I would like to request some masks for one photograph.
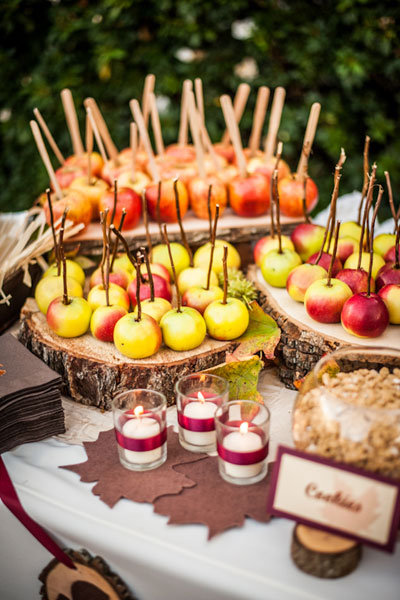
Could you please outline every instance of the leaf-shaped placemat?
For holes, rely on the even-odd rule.
[[[195,483],[183,474],[172,469],[174,465],[201,460],[205,458],[206,454],[195,454],[180,447],[178,436],[169,426],[167,439],[168,447],[167,461],[157,469],[141,472],[130,471],[120,465],[114,429],[100,433],[96,442],[83,442],[88,458],[86,462],[60,467],[74,472],[80,475],[81,481],[88,482],[98,481],[97,485],[92,489],[93,494],[98,495],[103,502],[112,508],[122,497],[138,502],[145,502],[152,503],[156,498],[165,494],[178,494],[185,488],[194,487]]]
[[[185,475],[198,484],[194,487],[184,490],[177,496],[165,495],[159,498],[153,503],[155,512],[169,517],[168,524],[205,524],[208,528],[208,539],[230,528],[243,526],[246,517],[250,517],[260,522],[267,523],[271,517],[266,510],[267,499],[270,482],[270,475],[273,469],[273,464],[269,464],[269,470],[266,478],[259,483],[247,486],[238,486],[225,482],[220,476],[218,470],[218,459],[213,456],[198,462],[175,466],[174,470]]]
[[[237,340],[240,344],[232,354],[230,360],[233,358],[237,360],[244,360],[261,351],[263,352],[266,358],[272,360],[275,356],[275,349],[280,339],[280,330],[273,318],[264,312],[257,302],[253,301],[250,305],[249,314],[250,319],[249,324],[244,334]]]
[[[263,364],[259,357],[254,356],[247,360],[233,360],[222,365],[209,369],[205,372],[219,376],[225,379],[229,382],[229,400],[241,399],[250,400],[260,400],[261,397],[257,391],[258,380]]]

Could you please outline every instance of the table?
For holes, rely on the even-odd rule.
[[[92,440],[97,428],[110,428],[110,416],[97,414],[98,425],[91,426],[83,421],[80,426],[72,426],[67,437],[23,445],[2,456],[23,504],[29,514],[52,533],[60,544],[76,549],[85,548],[90,552],[102,556],[132,589],[140,600],[335,600],[372,600],[381,597],[387,600],[399,600],[399,546],[395,555],[391,555],[365,547],[362,562],[353,574],[338,580],[322,580],[305,575],[291,563],[289,551],[293,522],[275,518],[267,525],[248,519],[244,527],[230,530],[208,542],[206,528],[199,525],[167,526],[167,518],[153,513],[151,505],[121,500],[112,510],[90,492],[94,484],[81,483],[77,475],[57,466],[81,462],[87,458],[82,445],[67,443],[82,435]],[[40,581],[36,578],[52,557],[0,503],[0,522],[2,543],[0,547],[0,600],[27,600],[39,598]],[[284,389],[273,370],[262,372],[259,388],[272,412],[271,455],[275,453],[277,443],[291,444],[290,417],[295,393]],[[73,421],[74,405],[66,403],[68,421]],[[174,412],[169,412],[169,421],[174,420]],[[82,408],[88,412],[96,409]]]

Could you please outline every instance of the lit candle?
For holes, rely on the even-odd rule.
[[[263,448],[262,440],[259,434],[249,430],[249,423],[245,421],[239,425],[239,431],[235,431],[230,433],[225,436],[222,443],[223,449],[234,454],[238,461],[242,458],[245,463],[247,454],[259,451]],[[262,470],[265,458],[257,462],[249,464],[236,464],[225,459],[229,459],[228,453],[222,452],[224,456],[223,460],[226,473],[231,477],[243,479],[257,476]]]
[[[197,400],[189,401],[185,406],[183,412],[184,419],[180,419],[180,423],[184,438],[187,442],[196,446],[208,446],[216,443],[216,435],[214,427],[214,415],[218,405],[215,401],[216,397],[206,392],[197,392]],[[213,401],[206,400],[206,396],[213,398]],[[205,430],[207,426],[212,427],[212,430]]]
[[[156,419],[143,416],[144,411],[143,406],[137,406],[132,413],[125,415],[129,417],[122,427],[122,435],[126,438],[134,440],[144,440],[152,438],[160,434],[160,424]],[[162,454],[163,444],[158,447],[150,450],[130,450],[124,447],[123,454],[126,461],[133,464],[146,464],[154,462],[160,459]]]

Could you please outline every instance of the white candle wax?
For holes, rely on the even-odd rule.
[[[261,449],[263,445],[261,438],[258,434],[249,431],[245,432],[235,431],[225,436],[223,440],[223,447],[228,450],[240,453],[253,452]],[[260,473],[263,467],[264,461],[248,465],[237,465],[223,460],[226,474],[234,478],[248,478],[256,476]]]
[[[217,406],[214,402],[200,401],[193,401],[186,404],[183,413],[185,417],[196,419],[213,419]],[[185,441],[193,445],[204,446],[208,446],[216,443],[216,431],[192,431],[182,428],[182,430]]]
[[[122,433],[125,437],[135,439],[144,439],[153,437],[160,433],[160,425],[156,419],[145,417],[133,417],[124,424],[122,428]],[[151,463],[160,459],[162,454],[163,445],[158,448],[147,451],[135,451],[123,449],[123,454],[126,461],[135,464],[144,464]]]

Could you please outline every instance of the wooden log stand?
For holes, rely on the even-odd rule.
[[[63,391],[79,402],[110,411],[112,398],[116,393],[134,388],[151,388],[164,393],[170,406],[175,403],[174,387],[178,378],[191,373],[208,369],[224,362],[227,351],[232,352],[238,343],[213,340],[207,337],[199,347],[189,352],[176,352],[163,347],[152,357],[135,361],[120,354],[113,344],[99,341],[89,334],[76,338],[67,339],[59,337],[48,327],[45,316],[40,312],[33,298],[28,298],[21,312],[21,322],[18,339],[31,351],[63,377]]]

